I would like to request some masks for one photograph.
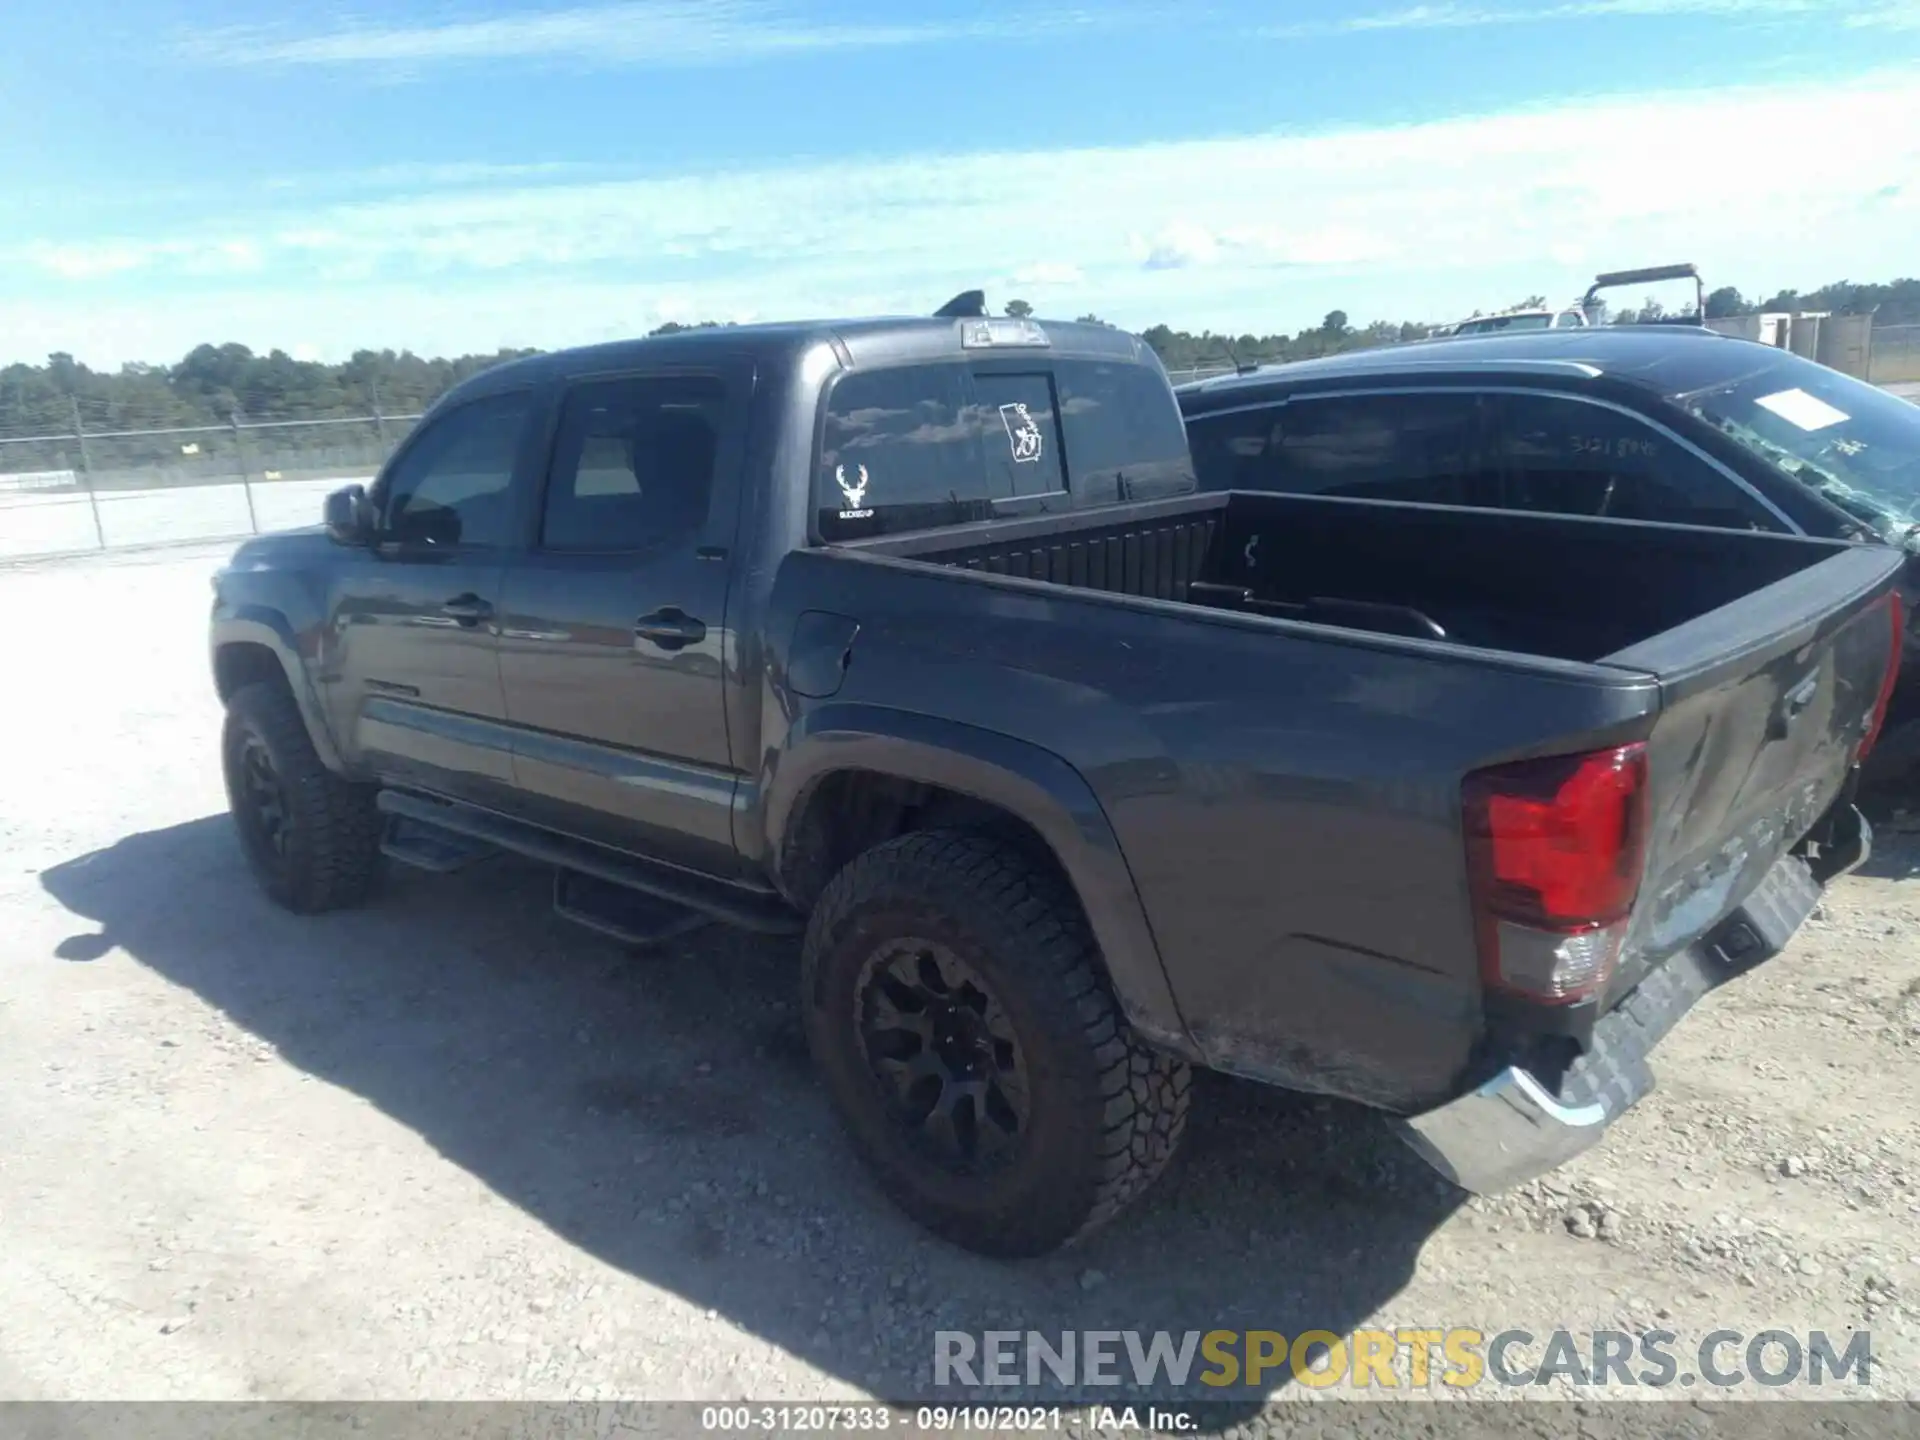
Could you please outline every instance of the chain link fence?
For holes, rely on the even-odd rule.
[[[126,430],[89,429],[76,411],[73,428],[65,433],[0,437],[0,560],[203,540],[221,540],[318,523],[323,495],[342,484],[369,480],[418,419],[417,415],[281,420],[234,419],[225,425]]]
[[[0,560],[53,556],[181,542],[235,539],[272,530],[317,524],[324,494],[344,483],[370,480],[419,415],[266,420],[235,417],[223,425],[139,429],[87,423],[76,405],[70,427],[55,433],[0,436]],[[1906,386],[1920,382],[1920,325],[1878,326],[1872,335],[1870,378],[1875,384]],[[1233,372],[1229,362],[1168,371],[1175,385]]]

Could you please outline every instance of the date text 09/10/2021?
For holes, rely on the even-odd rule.
[[[1169,1404],[1137,1405],[954,1405],[920,1406],[911,1410],[882,1404],[850,1403],[846,1404],[759,1405],[747,1404],[703,1406],[700,1417],[702,1431],[769,1434],[818,1433],[897,1433],[909,1435],[1001,1435],[1006,1433],[1137,1430],[1167,1434],[1198,1431],[1204,1423],[1195,1410]]]

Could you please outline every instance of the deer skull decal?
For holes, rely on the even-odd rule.
[[[863,464],[855,466],[858,476],[858,483],[849,483],[844,466],[837,465],[835,469],[835,479],[847,502],[849,509],[857,510],[861,507],[869,482],[868,472]]]

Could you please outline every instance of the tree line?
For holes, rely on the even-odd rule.
[[[410,352],[360,350],[340,364],[296,360],[280,349],[259,355],[243,344],[201,344],[174,365],[130,363],[115,371],[95,371],[66,353],[52,354],[44,365],[12,364],[0,369],[0,435],[71,436],[77,421],[90,433],[227,425],[239,421],[413,415],[464,379],[496,364],[536,352],[524,349],[449,358],[425,358]]]
[[[41,365],[13,364],[0,368],[0,436],[72,436],[78,423],[88,434],[198,426],[228,426],[231,422],[411,415],[475,372],[534,351],[511,350],[447,358],[425,358],[410,351],[360,350],[340,364],[297,360],[278,348],[259,355],[243,344],[201,344],[173,365],[130,363],[113,371],[95,370],[60,352]],[[1423,338],[1434,328],[1425,322],[1376,322],[1356,327],[1345,311],[1333,310],[1317,325],[1289,334],[1189,332],[1158,323],[1140,333],[1170,370],[1297,360]],[[1804,294],[1790,289],[1753,302],[1732,286],[1715,289],[1706,299],[1709,319],[1765,311],[1874,312],[1880,324],[1920,324],[1920,278],[1878,284],[1839,281]],[[1613,310],[1612,321],[1653,320],[1664,314],[1657,301]],[[691,325],[669,322],[650,333],[657,335],[709,327],[714,321]],[[1031,315],[1033,306],[1016,298],[1003,307],[1010,316]],[[1543,306],[1545,298],[1534,295],[1513,309]],[[0,447],[0,469],[11,468],[8,450]],[[1093,314],[1080,320],[1107,324]]]

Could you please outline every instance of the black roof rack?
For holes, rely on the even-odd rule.
[[[1690,263],[1682,263],[1598,274],[1581,302],[1581,308],[1591,318],[1602,289],[1669,280],[1692,279],[1696,293],[1695,324],[1704,325],[1706,317],[1706,294],[1703,281],[1696,266]],[[1671,323],[1688,323],[1683,320]]]

